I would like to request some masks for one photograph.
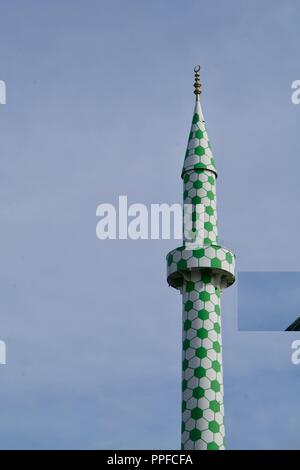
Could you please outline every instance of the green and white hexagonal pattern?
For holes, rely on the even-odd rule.
[[[220,297],[223,289],[231,285],[234,281],[235,257],[233,253],[218,244],[218,237],[216,203],[216,168],[206,130],[199,99],[197,99],[182,173],[184,193],[183,246],[172,250],[167,256],[167,277],[169,285],[181,290],[183,301],[183,352],[182,375],[182,448],[188,450],[215,450],[224,449],[224,426],[221,320]]]
[[[178,247],[167,254],[167,279],[170,286],[177,288],[181,288],[184,282],[186,272],[195,271],[209,270],[214,273],[219,275],[220,288],[224,289],[234,283],[235,259],[235,255],[227,249],[219,245],[206,245],[191,249],[190,249],[185,246]]]
[[[215,163],[211,149],[211,147],[206,130],[201,108],[200,101],[196,101],[190,134],[182,172],[183,174],[187,171],[194,169],[209,170],[216,174],[216,170]]]
[[[217,244],[218,240],[217,215],[216,208],[216,176],[214,172],[201,170],[197,169],[185,171],[183,178],[184,186],[184,241],[196,244],[200,246],[211,244]]]
[[[223,383],[222,370],[220,301],[219,274],[213,274],[209,270],[186,272],[184,286],[182,290],[183,298],[183,354],[182,377],[182,448],[188,450],[213,450],[224,449],[224,430]]]

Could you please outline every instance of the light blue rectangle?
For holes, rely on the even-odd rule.
[[[285,331],[300,315],[300,272],[238,272],[238,326],[239,330],[250,331]]]

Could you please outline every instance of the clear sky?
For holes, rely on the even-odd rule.
[[[236,252],[239,271],[298,271],[300,266],[299,235],[300,106],[291,104],[291,81],[299,79],[300,5],[298,1],[256,0],[201,1],[69,0],[0,0],[0,78],[7,83],[7,104],[0,107],[0,193],[1,253],[0,338],[7,342],[8,365],[0,367],[0,448],[151,448],[180,448],[181,297],[166,285],[165,256],[179,241],[100,241],[95,236],[97,204],[104,202],[116,203],[119,194],[126,194],[132,203],[181,202],[182,190],[180,175],[193,109],[193,67],[198,62],[202,65],[203,110],[218,169],[218,207],[221,242]],[[237,290],[236,285],[223,294],[223,330],[227,448],[299,448],[299,392],[300,366],[291,365],[291,340],[298,334],[237,332]]]

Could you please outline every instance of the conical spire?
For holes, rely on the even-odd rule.
[[[199,71],[200,71],[200,66],[196,66],[194,70],[195,74],[194,92],[196,99],[192,123],[182,172],[182,178],[186,172],[193,169],[198,169],[209,170],[213,172],[217,175],[215,164],[209,140],[207,133],[200,102],[201,86]]]

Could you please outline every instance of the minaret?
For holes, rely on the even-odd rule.
[[[234,265],[235,257],[232,252],[218,244],[216,201],[216,183],[217,173],[200,104],[201,85],[199,72],[200,66],[194,68],[195,74],[194,92],[196,100],[191,129],[182,172],[184,209],[183,226],[183,246],[171,251],[167,256],[167,278],[169,285],[179,290],[182,295],[183,309],[182,405],[182,450],[224,450],[224,417],[223,394],[222,352],[220,299],[223,289],[234,283]]]

